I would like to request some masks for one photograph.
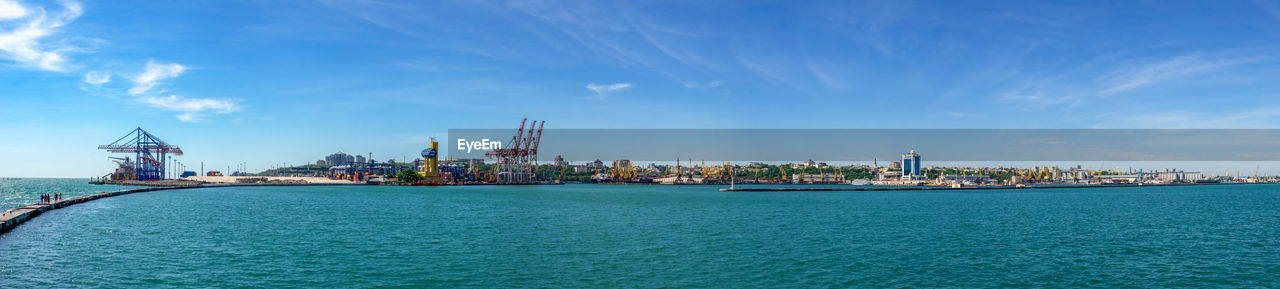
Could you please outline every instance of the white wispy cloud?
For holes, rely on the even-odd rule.
[[[603,98],[607,94],[613,92],[625,90],[632,87],[634,85],[631,83],[615,83],[611,84],[587,84],[585,88],[593,92],[599,97]]]
[[[1253,58],[1209,57],[1196,54],[1191,54],[1157,62],[1149,63],[1117,71],[1107,76],[1105,82],[1107,86],[1101,90],[1101,94],[1112,94],[1131,90],[1158,83],[1206,73],[1231,66],[1258,61]]]
[[[705,83],[693,82],[683,82],[683,85],[687,88],[716,88],[721,86],[724,84],[720,81],[710,81]]]
[[[1076,108],[1118,95],[1148,96],[1140,93],[1143,89],[1162,86],[1179,87],[1198,85],[1215,80],[1208,77],[1240,75],[1238,68],[1245,65],[1273,62],[1277,59],[1268,51],[1238,50],[1240,51],[1194,52],[1161,58],[1126,61],[1111,65],[1115,61],[1106,56],[1082,65],[1081,68],[1043,75],[1036,75],[1016,81],[1017,85],[996,96],[998,100],[1028,109],[1041,109],[1047,107]],[[1108,65],[1100,68],[1090,67]],[[1187,81],[1196,80],[1196,84]]]
[[[109,72],[105,71],[88,71],[84,76],[83,82],[94,85],[101,85],[110,82],[112,76]]]
[[[1058,95],[1056,96],[1036,91],[1030,91],[1021,90],[1004,93],[1000,95],[999,100],[1008,101],[1017,104],[1024,104],[1036,107],[1041,107],[1059,104],[1075,100],[1078,96],[1070,95]]]
[[[168,110],[182,112],[176,117],[183,122],[199,122],[208,113],[221,114],[225,114],[237,111],[241,109],[235,101],[206,98],[186,98],[175,95],[171,95],[167,97],[157,97],[149,96],[137,98],[140,102],[155,107]]]
[[[128,92],[132,95],[140,95],[135,100],[150,106],[166,110],[180,112],[176,117],[183,122],[202,122],[205,116],[212,114],[226,114],[242,110],[237,100],[208,98],[183,97],[178,95],[160,96],[154,95],[164,92],[148,93],[162,81],[178,77],[186,71],[187,67],[174,63],[159,63],[152,61],[148,61],[143,72],[132,78],[134,85]],[[85,75],[85,82],[91,84],[95,81],[109,80],[110,75],[104,72],[93,71]]]
[[[1127,111],[1116,113],[1101,114],[1094,117],[1101,120],[1092,127],[1097,128],[1152,128],[1195,129],[1247,129],[1254,128],[1263,129],[1274,128],[1280,125],[1280,106],[1262,106],[1246,109],[1230,111],[1217,111],[1211,112],[1191,110],[1176,110],[1137,112]]]
[[[175,63],[162,64],[149,61],[146,65],[144,72],[136,76],[133,80],[135,84],[128,92],[132,95],[137,95],[142,94],[152,89],[162,80],[178,77],[185,72],[186,67]]]
[[[640,14],[629,11],[631,9],[622,9],[622,15],[627,21],[631,29],[650,45],[655,48],[662,54],[686,66],[698,69],[720,70],[719,66],[694,50],[688,48],[690,44],[703,36],[689,32],[694,29],[683,27],[667,27]]]
[[[46,38],[55,34],[57,29],[71,22],[83,13],[81,5],[77,2],[68,1],[62,2],[63,12],[51,16],[42,8],[28,8],[15,1],[9,0],[0,0],[0,28],[0,53],[0,57],[5,58],[36,69],[52,71],[67,71],[65,53],[75,48],[65,44],[53,44],[41,42]]]
[[[948,114],[948,116],[954,118],[985,118],[986,115],[982,113],[974,113],[956,112],[952,112]]]
[[[4,0],[0,0],[0,20],[14,19],[19,18],[25,17],[28,13],[27,9],[19,4],[15,1]]]
[[[850,85],[845,82],[844,78],[832,75],[833,69],[810,62],[808,66],[809,71],[813,74],[814,78],[828,87],[838,89],[845,90],[850,89]]]

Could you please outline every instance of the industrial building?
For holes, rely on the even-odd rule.
[[[1156,183],[1194,183],[1205,179],[1203,175],[1199,172],[1190,172],[1174,170],[1170,170],[1151,172],[1147,172],[1142,174],[1145,181]]]
[[[821,173],[819,174],[792,174],[792,179],[795,183],[802,184],[844,184],[846,181],[844,174],[836,173]]]

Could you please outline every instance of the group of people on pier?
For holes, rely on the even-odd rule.
[[[49,204],[62,200],[62,195],[61,193],[57,193],[55,194],[42,194],[41,197],[41,203],[39,204]]]

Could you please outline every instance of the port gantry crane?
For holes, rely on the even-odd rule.
[[[511,146],[493,150],[484,155],[498,158],[495,168],[499,183],[508,184],[530,184],[536,182],[533,173],[533,166],[537,161],[538,149],[545,121],[533,121],[526,129],[527,117],[522,122],[511,142]]]
[[[183,152],[181,148],[175,145],[170,145],[139,127],[109,145],[101,145],[97,148],[113,153],[129,153],[134,154],[134,161],[132,161],[134,180],[156,180],[165,179],[165,161],[167,155],[182,156]]]

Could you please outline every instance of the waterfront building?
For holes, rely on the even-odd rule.
[[[877,174],[878,180],[884,181],[901,179],[902,173],[901,171],[883,170]]]
[[[845,177],[843,174],[829,173],[823,173],[819,174],[792,174],[792,178],[796,183],[805,184],[840,184],[845,182]]]
[[[317,160],[315,165],[324,166],[326,165],[326,161],[324,160]]]
[[[569,166],[569,162],[565,160],[562,156],[558,155],[554,158],[553,165],[558,166],[566,167]]]
[[[365,157],[361,155],[358,155],[354,157],[354,162],[356,163],[360,163],[362,164],[366,162],[366,158]]]
[[[349,165],[355,161],[354,157],[350,155],[340,152],[336,153],[332,154],[325,157],[325,162],[329,165],[334,166],[338,166]]]
[[[914,149],[911,149],[908,154],[903,154],[901,163],[902,169],[902,180],[921,180],[926,178],[921,172],[921,165],[920,161],[921,159],[920,155],[916,153]]]

